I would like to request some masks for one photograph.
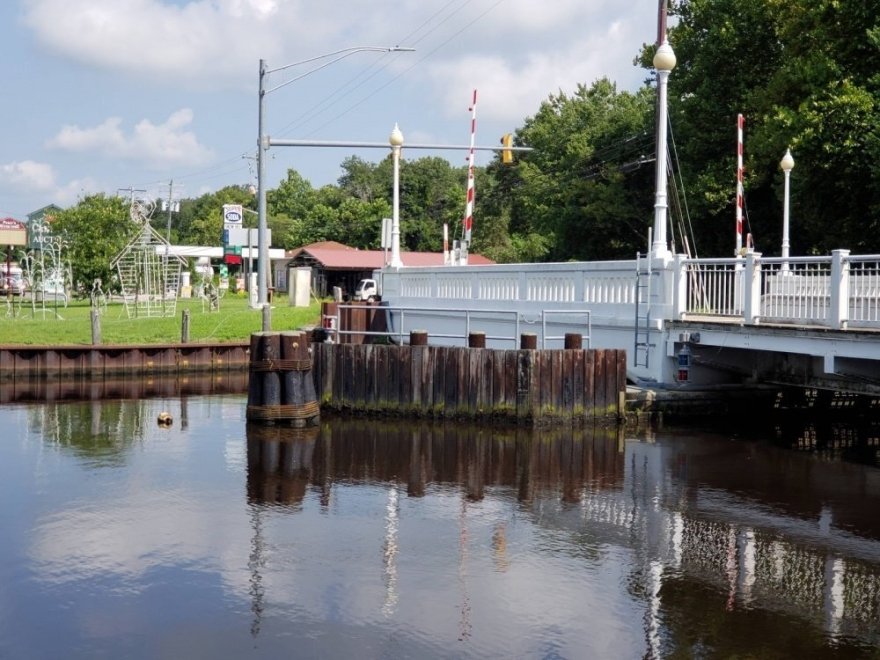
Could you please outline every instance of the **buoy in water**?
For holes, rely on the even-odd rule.
[[[171,426],[173,422],[173,419],[170,413],[162,411],[158,416],[157,420],[158,426]]]

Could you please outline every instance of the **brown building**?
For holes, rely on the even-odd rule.
[[[373,270],[382,268],[390,257],[390,251],[378,250],[359,250],[334,241],[325,241],[311,244],[289,252],[289,259],[283,269],[284,282],[280,271],[276,280],[279,289],[286,289],[286,277],[287,269],[293,267],[308,267],[312,269],[312,288],[317,296],[326,296],[335,287],[341,287],[344,294],[351,295],[360,279],[372,277]],[[443,252],[404,252],[400,254],[404,266],[442,266],[444,262]],[[480,255],[469,254],[469,264],[486,265],[496,263]]]

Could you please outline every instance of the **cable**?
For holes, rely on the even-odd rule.
[[[313,135],[331,123],[359,107],[368,100],[402,77],[407,74],[430,57],[440,49],[484,17],[506,0],[497,0],[495,3],[445,40],[439,44],[411,66],[389,80],[384,84],[369,94],[353,105],[328,120],[306,135],[306,137]]]

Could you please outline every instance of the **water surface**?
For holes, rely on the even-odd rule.
[[[0,537],[0,658],[236,658],[259,657],[335,658],[878,657],[880,632],[880,469],[721,434],[685,431],[525,430],[404,422],[326,419],[319,428],[303,430],[248,427],[243,395],[0,405]],[[162,410],[175,417],[170,429],[155,423]]]

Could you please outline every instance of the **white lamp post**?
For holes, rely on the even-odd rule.
[[[391,250],[390,267],[397,268],[403,266],[400,255],[400,231],[399,208],[399,167],[401,146],[404,144],[404,136],[396,123],[389,137],[392,152],[393,168],[393,199],[392,218],[391,241]]]
[[[657,120],[655,212],[652,250],[654,258],[664,260],[670,257],[666,236],[667,218],[667,118],[668,114],[667,101],[667,83],[669,75],[676,64],[676,57],[670,45],[664,40],[656,52],[653,61],[658,77],[658,115]]]
[[[262,306],[267,303],[269,262],[269,253],[266,208],[265,168],[267,154],[271,141],[264,131],[265,105],[266,95],[335,63],[355,53],[362,52],[388,52],[411,51],[415,49],[396,46],[391,47],[357,46],[335,51],[268,70],[265,60],[259,62],[258,144],[257,155],[258,221],[258,304]],[[304,73],[287,80],[282,83],[267,89],[265,85],[266,75],[331,57],[333,58]]]
[[[789,223],[790,219],[789,215],[790,197],[789,186],[790,174],[795,164],[794,160],[788,148],[780,163],[780,166],[784,173],[784,196],[783,219],[783,228],[781,254],[783,261],[781,270],[786,272],[790,269],[788,263],[790,246],[789,237]]]

